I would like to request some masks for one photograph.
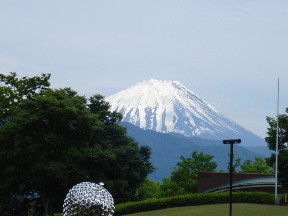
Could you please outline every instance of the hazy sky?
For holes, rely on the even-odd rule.
[[[276,116],[277,86],[277,77],[280,76],[280,112],[283,113],[288,105],[288,1],[284,0],[104,0],[100,1],[94,0],[77,1],[69,0],[1,0],[0,5],[0,73],[13,71],[21,75],[33,76],[43,72],[52,74],[52,87],[63,87],[68,86],[87,96],[96,93],[108,96],[142,81],[152,78],[158,79],[177,80],[189,88],[200,97],[230,118],[261,137],[266,137],[266,116]]]

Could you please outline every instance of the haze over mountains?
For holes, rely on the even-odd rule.
[[[180,161],[180,156],[191,157],[193,151],[197,151],[198,153],[203,152],[214,156],[213,161],[217,162],[217,170],[227,171],[230,151],[229,145],[224,145],[221,140],[209,140],[197,137],[188,137],[174,133],[162,133],[151,130],[145,130],[126,122],[122,122],[122,126],[126,127],[128,136],[132,137],[141,145],[148,146],[152,149],[151,160],[155,168],[155,171],[149,175],[149,178],[156,181],[161,181],[164,177],[168,178],[178,162]],[[255,157],[267,157],[271,154],[267,151],[267,147],[244,147],[240,145],[235,145],[234,150],[235,158],[240,158],[242,162],[249,160],[253,161]]]
[[[146,130],[148,129],[164,133],[178,133],[190,137],[199,137],[207,139],[222,140],[232,138],[238,138],[242,139],[242,145],[247,146],[261,146],[266,145],[264,140],[247,130],[218,111],[212,106],[203,100],[179,82],[175,81],[150,79],[150,80],[141,82],[125,90],[119,92],[106,98],[111,105],[111,109],[123,114],[123,121],[127,122]]]
[[[111,105],[111,109],[123,114],[122,125],[127,128],[127,134],[141,145],[150,146],[152,151],[151,160],[156,169],[149,177],[154,180],[160,181],[165,177],[169,177],[171,172],[175,167],[181,156],[190,157],[193,151],[202,152],[213,155],[215,161],[218,165],[217,170],[227,170],[227,166],[229,159],[229,146],[223,144],[222,139],[239,138],[243,141],[241,144],[235,146],[235,157],[240,158],[243,163],[246,160],[254,160],[255,157],[268,157],[270,153],[264,140],[244,128],[235,122],[226,117],[179,82],[175,81],[159,80],[152,79],[150,80],[141,82],[127,89],[110,96],[106,99]]]

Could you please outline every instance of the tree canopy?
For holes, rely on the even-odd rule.
[[[126,130],[117,124],[123,117],[118,113],[109,111],[110,106],[101,95],[95,94],[88,100],[70,88],[54,89],[49,88],[49,75],[43,74],[39,77],[18,79],[15,73],[6,76],[1,74],[1,84],[0,88],[1,98],[5,103],[1,105],[0,148],[0,170],[1,180],[0,189],[6,194],[18,184],[23,183],[32,188],[40,191],[46,212],[53,216],[56,202],[61,205],[69,188],[82,181],[104,182],[106,188],[110,191],[117,202],[121,202],[129,200],[139,186],[153,169],[152,165],[149,160],[151,152],[148,147],[138,146],[133,139],[126,136]]]
[[[50,87],[49,78],[50,80],[50,74],[43,74],[40,76],[29,77],[25,77],[19,78],[15,72],[14,72],[7,75],[1,74],[0,75],[0,125],[4,124],[13,108],[23,99],[30,99],[42,91]]]
[[[282,185],[288,186],[288,115],[286,114],[280,114],[282,115],[278,115],[278,123],[279,127],[278,134],[279,144],[278,142],[279,155],[278,159],[279,181],[280,181]],[[272,150],[276,151],[277,123],[277,118],[267,117],[266,119],[269,125],[268,131],[267,132],[267,136],[265,139],[268,144],[268,147]],[[275,154],[272,154],[269,160],[270,167],[275,165]],[[288,113],[288,108],[286,108],[286,113]]]
[[[269,165],[267,164],[266,160],[259,157],[255,157],[255,160],[252,162],[251,160],[247,160],[242,164],[240,164],[240,169],[241,167],[240,173],[259,173],[264,174],[273,173],[273,171]]]
[[[194,151],[189,159],[182,156],[180,158],[181,161],[177,163],[177,167],[172,171],[170,179],[165,179],[163,182],[162,189],[167,191],[168,195],[173,195],[169,193],[174,193],[178,191],[178,194],[196,192],[198,183],[197,180],[199,171],[206,171],[210,172],[215,171],[217,166],[216,162],[211,161],[214,157],[214,156],[201,152],[199,153]],[[173,191],[169,190],[173,187]]]

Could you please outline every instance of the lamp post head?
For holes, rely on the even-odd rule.
[[[223,144],[230,144],[241,143],[241,139],[226,139],[228,140],[223,140]]]

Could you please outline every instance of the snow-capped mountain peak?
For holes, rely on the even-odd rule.
[[[128,122],[143,129],[149,129],[165,133],[174,132],[182,134],[186,136],[197,136],[210,139],[222,139],[234,137],[238,138],[243,136],[248,137],[252,135],[257,137],[257,136],[248,131],[233,121],[227,118],[222,114],[191,91],[179,82],[177,81],[149,79],[151,80],[140,82],[133,86],[108,97],[106,99],[111,105],[111,109],[116,111],[122,113],[124,122]]]

